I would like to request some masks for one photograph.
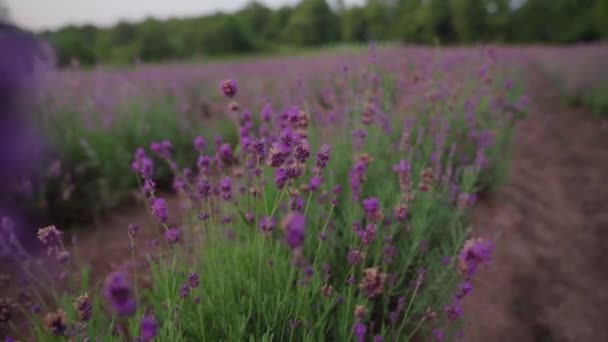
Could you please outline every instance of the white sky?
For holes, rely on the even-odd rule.
[[[89,23],[104,26],[112,25],[121,20],[137,21],[150,16],[158,18],[165,18],[179,16],[194,16],[212,13],[219,10],[226,11],[233,11],[245,5],[250,0],[1,0],[8,6],[12,21],[19,26],[28,29],[38,31],[48,29],[54,29],[69,24],[84,24]],[[297,0],[260,0],[260,2],[272,7],[297,3]],[[343,0],[346,5],[361,4],[365,0]]]

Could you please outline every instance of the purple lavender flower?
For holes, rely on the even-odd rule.
[[[226,164],[230,164],[233,160],[233,153],[232,148],[230,144],[224,143],[219,146],[219,148],[218,155],[220,160],[224,163]]]
[[[195,149],[199,152],[203,152],[206,146],[206,144],[205,139],[201,136],[196,136],[193,142]]]
[[[197,166],[199,170],[203,173],[207,173],[211,165],[211,158],[207,156],[199,156],[198,160],[197,161]]]
[[[455,300],[451,305],[446,306],[444,310],[447,316],[447,317],[450,321],[454,321],[458,319],[462,316],[463,312],[461,307],[459,301]]]
[[[297,137],[294,133],[292,129],[288,127],[286,127],[280,131],[279,140],[283,146],[287,148],[291,148],[294,144],[296,141]]]
[[[139,171],[141,166],[141,162],[146,156],[145,149],[139,146],[136,150],[132,164],[132,170],[135,171]]]
[[[460,300],[467,296],[472,290],[472,286],[469,280],[465,280],[464,282],[459,285],[458,290],[456,294],[456,299]]]
[[[303,174],[304,170],[304,165],[300,163],[293,161],[289,161],[286,168],[285,168],[289,179],[297,179]]]
[[[266,122],[267,123],[271,121],[272,117],[272,111],[273,113],[272,105],[268,103],[263,106],[263,107],[260,114],[262,121]]]
[[[150,149],[156,154],[161,157],[166,159],[170,158],[171,154],[171,151],[173,147],[171,142],[167,140],[165,140],[161,142],[152,142],[150,146]]]
[[[276,222],[276,220],[272,217],[265,216],[260,219],[260,230],[265,233],[269,233],[270,232],[274,229]]]
[[[155,198],[152,204],[152,212],[158,219],[161,223],[166,223],[168,220],[168,212],[166,202],[163,198]]]
[[[384,340],[384,338],[380,335],[376,335],[375,337],[374,335],[373,342],[383,342]]]
[[[182,284],[179,289],[179,292],[180,298],[184,299],[188,297],[190,293],[190,288],[188,284]]]
[[[353,333],[357,341],[358,342],[364,342],[367,331],[365,324],[361,322],[357,322],[354,326],[353,329]]]
[[[360,238],[361,238],[363,244],[367,246],[371,244],[375,239],[377,230],[375,224],[368,224],[361,232]]]
[[[203,178],[198,181],[197,185],[197,189],[198,193],[202,199],[205,199],[210,197],[212,193],[212,187],[208,180]]]
[[[300,247],[303,245],[305,238],[305,218],[300,214],[295,213],[291,213],[284,219],[283,223],[283,227],[285,231],[285,238],[286,242],[290,248],[295,249]]]
[[[200,283],[200,278],[198,274],[193,272],[189,274],[188,279],[188,285],[193,289],[198,287]]]
[[[134,314],[136,310],[136,300],[133,294],[132,287],[127,274],[121,271],[117,271],[108,275],[105,281],[104,293],[111,305],[113,311],[122,316],[130,316]]]
[[[275,184],[278,189],[282,189],[286,184],[289,179],[288,174],[285,168],[278,168],[277,170],[276,168],[274,180]]]
[[[88,295],[84,294],[76,298],[75,303],[74,301],[73,306],[77,313],[79,318],[82,322],[86,322],[90,320],[92,316],[93,311],[93,307],[90,299]]]
[[[379,202],[377,198],[373,197],[371,198],[363,199],[362,204],[367,217],[369,221],[375,221],[379,214]]]
[[[291,196],[290,197],[289,205],[292,211],[297,212],[301,212],[304,208],[304,199],[299,195],[295,195],[295,194]]]
[[[433,329],[432,332],[433,336],[435,340],[435,341],[439,342],[444,341],[445,337],[445,336],[444,332],[440,329]]]
[[[492,241],[481,238],[474,238],[466,241],[458,257],[458,266],[461,273],[466,276],[469,277],[473,276],[479,267],[490,262],[493,248],[493,244]]]
[[[364,143],[366,136],[367,135],[365,130],[361,129],[355,129],[352,134],[353,140],[353,144],[355,149],[361,149]]]
[[[352,250],[350,251],[349,252],[347,258],[349,265],[356,265],[362,262],[364,254],[359,250]]]
[[[279,167],[285,162],[286,158],[289,153],[289,151],[282,147],[279,143],[275,142],[270,146],[268,159],[267,162],[270,167],[275,168]]]
[[[331,148],[329,145],[323,144],[325,145],[322,145],[318,154],[317,155],[316,164],[319,169],[324,169],[326,166],[330,156]]]
[[[355,164],[349,172],[349,183],[353,199],[354,200],[358,201],[359,195],[360,197],[361,187],[365,178],[365,172],[367,167],[363,161],[359,160]]]
[[[176,227],[172,227],[165,231],[164,235],[167,242],[171,244],[175,244],[179,242],[181,238],[181,231]]]
[[[312,176],[309,183],[309,187],[310,191],[316,191],[321,186],[322,182],[322,178],[318,176]]]
[[[220,89],[223,95],[229,98],[233,98],[237,94],[238,90],[238,88],[237,84],[235,80],[229,79],[230,80],[225,80],[221,82],[220,87]]]
[[[310,155],[310,146],[307,139],[301,139],[295,147],[294,154],[294,156],[297,161],[304,164],[309,157]]]
[[[231,181],[230,177],[226,176],[228,177],[223,178],[221,182],[220,183],[219,189],[223,200],[230,200],[232,197],[232,188]]]
[[[151,315],[146,315],[148,316],[144,316],[140,322],[140,336],[143,342],[148,342],[153,340],[157,336],[158,326],[155,317]]]

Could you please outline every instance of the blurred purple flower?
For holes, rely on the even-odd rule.
[[[202,136],[196,136],[193,142],[195,149],[199,152],[203,152],[205,148],[206,145],[205,140]]]
[[[166,223],[168,220],[168,213],[166,201],[162,198],[155,198],[152,204],[152,212],[158,219],[161,223]]]
[[[284,219],[283,223],[283,227],[285,231],[285,238],[286,242],[290,248],[295,249],[302,246],[304,242],[305,238],[305,218],[300,214],[295,213],[291,213]]]
[[[276,222],[274,218],[265,216],[260,219],[260,230],[265,233],[269,233],[270,232],[274,229]]]
[[[148,342],[153,340],[157,336],[158,326],[155,317],[151,315],[146,315],[148,316],[144,316],[140,322],[140,335],[143,341],[144,342]]]
[[[134,314],[136,310],[136,300],[133,293],[132,286],[126,273],[121,271],[117,271],[108,275],[105,281],[104,294],[109,301],[114,312],[122,316],[130,316]]]
[[[193,272],[189,274],[188,279],[188,285],[193,289],[198,287],[200,283],[200,278],[198,274]]]
[[[179,242],[181,238],[181,231],[176,227],[172,227],[165,231],[164,235],[167,242],[171,244],[175,244]]]
[[[238,90],[238,88],[237,84],[235,80],[229,79],[230,80],[225,80],[221,82],[220,87],[220,89],[223,95],[229,98],[233,98],[237,94]]]

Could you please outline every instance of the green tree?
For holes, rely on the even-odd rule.
[[[325,0],[303,0],[296,8],[289,20],[286,30],[291,38],[291,43],[304,46],[316,46],[335,41],[338,39],[339,33],[338,19]]]
[[[394,22],[392,13],[393,13],[392,9],[389,5],[388,0],[368,0],[365,7],[365,15],[368,26],[369,39],[378,40],[386,40],[390,38],[393,31],[393,26]]]
[[[594,10],[595,15],[594,20],[595,27],[599,35],[604,39],[608,38],[608,0],[598,0],[598,1]]]
[[[285,29],[289,22],[294,11],[292,7],[287,6],[283,6],[276,10],[273,14],[271,18],[270,33],[269,38],[274,41],[278,42],[282,42],[289,41],[290,39]]]
[[[399,24],[396,28],[397,32],[397,37],[406,42],[428,43],[432,43],[437,40],[443,42],[449,42],[455,39],[454,29],[452,23],[449,2],[441,0],[429,0],[425,1],[419,0],[403,0],[398,3],[397,10],[399,14]]]
[[[165,29],[160,21],[153,19],[149,19],[144,22],[139,35],[139,57],[145,61],[159,61],[168,59],[175,56],[175,51],[171,43],[170,37],[170,33]]]
[[[198,40],[198,44],[201,52],[206,55],[216,55],[249,52],[255,50],[255,46],[245,26],[234,16],[221,14],[215,16],[208,21],[204,22],[197,34],[194,38]]]
[[[348,42],[365,42],[368,38],[368,23],[365,14],[365,9],[362,7],[351,7],[343,11],[340,22],[341,26],[341,40]]]
[[[82,64],[93,64],[97,60],[94,49],[95,45],[96,31],[92,26],[86,28],[82,28],[75,26],[68,26],[51,35],[51,43],[57,52],[57,60],[60,66],[69,65],[73,58],[77,59]]]
[[[256,1],[253,1],[248,4],[241,10],[235,14],[235,15],[250,32],[255,32],[257,37],[265,40],[271,38],[272,34],[272,20],[273,12],[271,9]]]
[[[487,27],[486,22],[487,11],[484,0],[452,0],[450,3],[451,19],[457,38],[462,42],[472,42],[486,38]]]

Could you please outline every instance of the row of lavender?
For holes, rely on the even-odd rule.
[[[529,55],[533,56],[539,67],[544,73],[558,85],[562,93],[562,98],[567,104],[586,107],[592,110],[597,116],[608,116],[608,61],[608,44],[604,43],[596,44],[582,44],[578,46],[560,47],[532,47]]]
[[[252,340],[267,341],[304,340],[406,341],[424,335],[439,340],[460,338],[461,302],[472,290],[471,277],[490,259],[492,240],[469,236],[468,210],[475,201],[476,193],[499,182],[507,166],[514,120],[527,101],[510,79],[509,53],[492,49],[470,50],[393,49],[376,51],[372,47],[371,58],[326,57],[313,60],[289,60],[282,66],[273,61],[197,70],[190,66],[172,66],[157,72],[157,82],[147,77],[135,98],[142,106],[162,96],[165,75],[180,75],[196,84],[201,78],[211,83],[219,75],[232,75],[237,81],[223,81],[219,90],[206,86],[208,102],[221,104],[209,111],[236,126],[236,143],[220,135],[209,138],[198,136],[192,141],[197,158],[182,166],[174,158],[179,149],[170,139],[150,143],[150,150],[138,148],[129,163],[142,185],[141,192],[159,226],[141,229],[159,229],[158,252],[147,255],[152,282],[144,283],[136,269],[121,269],[108,275],[101,289],[84,281],[67,292],[50,291],[33,297],[34,314],[28,304],[20,306],[32,319],[37,341],[52,341],[65,336],[92,340],[229,341]],[[49,260],[59,261],[64,279],[80,281],[61,231],[49,226],[39,231],[39,238],[48,251]],[[162,164],[174,173],[173,185],[189,202],[184,213],[168,212],[166,200],[159,195],[154,175]],[[139,227],[131,226],[124,236],[130,239],[133,259],[142,257]],[[11,305],[2,302],[3,322],[10,320]],[[28,291],[38,294],[42,289],[33,280]],[[169,225],[179,215],[180,226]]]

